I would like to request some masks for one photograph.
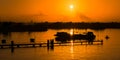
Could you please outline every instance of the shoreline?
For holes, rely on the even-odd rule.
[[[88,29],[99,30],[103,30],[109,28],[107,29],[111,28],[116,29],[120,29],[120,23],[116,22],[101,23],[99,22],[92,23],[78,22],[72,23],[74,22],[54,22],[50,23],[52,22],[48,22],[34,23],[28,23],[30,24],[22,23],[8,22],[0,22],[0,32],[21,32],[28,31],[32,32],[37,31],[47,31],[49,29]]]

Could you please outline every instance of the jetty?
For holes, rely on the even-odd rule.
[[[47,40],[47,42],[43,43],[37,43],[33,42],[29,43],[16,43],[13,41],[12,40],[10,44],[7,44],[3,43],[5,44],[0,44],[0,49],[11,48],[24,48],[37,47],[49,47],[47,48],[51,47],[49,48],[54,48],[54,46],[64,46],[77,45],[103,45],[103,40],[95,40],[91,42],[87,41],[72,41],[72,40],[68,42],[60,43],[62,42],[54,42],[54,40]]]
[[[13,41],[12,40],[10,44],[8,44],[7,45],[6,40],[2,40],[2,44],[0,44],[0,49],[10,49],[11,51],[11,53],[13,53],[16,47],[17,48],[30,48],[43,47],[47,47],[48,51],[50,48],[50,50],[54,50],[54,47],[57,46],[70,46],[83,45],[87,45],[85,46],[90,45],[103,45],[103,40],[95,40],[91,42],[87,41],[74,41],[72,40],[67,42],[61,43],[63,42],[54,42],[54,40],[53,39],[49,40],[46,41],[48,42],[42,43],[35,43],[35,39],[30,39],[30,43],[16,43]]]

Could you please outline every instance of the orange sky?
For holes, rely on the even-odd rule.
[[[64,22],[71,22],[69,21],[74,22],[98,22],[96,21],[100,22],[113,21],[120,21],[120,13],[119,15],[120,7],[119,9],[120,0],[0,0],[0,15],[1,17],[6,16],[7,16],[8,19],[8,16],[16,17],[21,16],[23,16],[29,19],[30,18],[33,18],[34,16],[34,20],[33,21],[42,21],[57,22],[55,21]],[[73,5],[73,9],[72,9],[68,6]],[[26,16],[29,16],[29,18],[28,17]]]

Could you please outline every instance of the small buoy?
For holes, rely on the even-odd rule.
[[[109,39],[109,36],[107,34],[105,38],[108,39]]]

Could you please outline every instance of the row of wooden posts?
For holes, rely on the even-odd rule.
[[[1,45],[0,43],[0,48],[2,48],[2,49],[7,47],[11,49],[11,52],[14,52],[14,48],[16,47],[19,48],[23,46],[25,46],[36,47],[36,44],[38,47],[38,44],[40,48],[41,47],[45,45],[49,51],[50,48],[50,50],[54,50],[54,44],[58,44],[58,45],[62,43],[54,43],[54,39],[48,40],[47,39],[47,43],[35,43],[35,39],[31,38],[30,41],[30,43],[25,43],[17,44],[13,41],[12,40],[10,44],[7,44],[5,39],[4,38],[1,42],[3,43]],[[101,42],[101,46],[103,44],[103,40],[96,40],[98,41],[88,42],[89,45],[89,43],[92,44],[94,43],[92,42]],[[73,42],[76,43],[81,43],[81,45],[85,42]],[[69,41],[68,43],[70,43]]]
[[[52,50],[54,47],[54,39],[48,40],[47,39],[47,43],[39,43],[35,43],[35,39],[31,38],[30,41],[30,43],[25,43],[17,44],[13,41],[12,40],[10,44],[6,44],[6,40],[2,40],[1,42],[3,43],[0,45],[0,48],[4,48],[4,46],[7,46],[11,48],[14,48],[14,46],[18,47],[18,48],[23,45],[25,46],[32,45],[30,46],[35,47],[35,45],[39,45],[39,47],[43,47],[41,46],[44,44],[49,48],[49,46]]]
[[[0,44],[0,48],[9,47],[11,48],[18,47],[18,48],[24,46],[28,46],[35,47],[39,45],[39,47],[45,46],[52,49],[54,48],[54,44],[62,44],[60,43],[54,43],[54,39],[48,40],[47,39],[47,43],[35,43],[35,39],[31,38],[30,41],[32,43],[23,43],[19,44],[21,43],[16,43],[13,41],[12,40],[10,44],[6,44],[6,40],[2,40],[2,44]],[[93,42],[101,42],[101,46],[103,44],[103,40],[96,40],[98,41],[88,42],[88,44],[93,44]],[[81,43],[81,45],[86,42],[73,42],[76,43]],[[70,43],[69,41],[68,43]]]
[[[2,40],[2,45],[0,45],[0,48],[4,48],[4,46],[7,46],[11,48],[11,51],[13,54],[15,46],[19,48],[20,48],[20,46],[24,45],[28,46],[26,45],[32,45],[32,47],[35,47],[35,45],[39,45],[41,48],[42,44],[43,43],[37,43],[39,44],[34,43],[35,41],[35,39],[30,39],[30,42],[32,43],[28,44],[23,44],[25,43],[21,44],[15,44],[14,41],[11,41],[11,44],[7,45],[6,42],[6,40]],[[52,39],[53,40],[48,40],[46,41],[48,42],[43,44],[47,44],[47,48],[48,50],[51,49],[53,50],[54,48],[54,40]]]

